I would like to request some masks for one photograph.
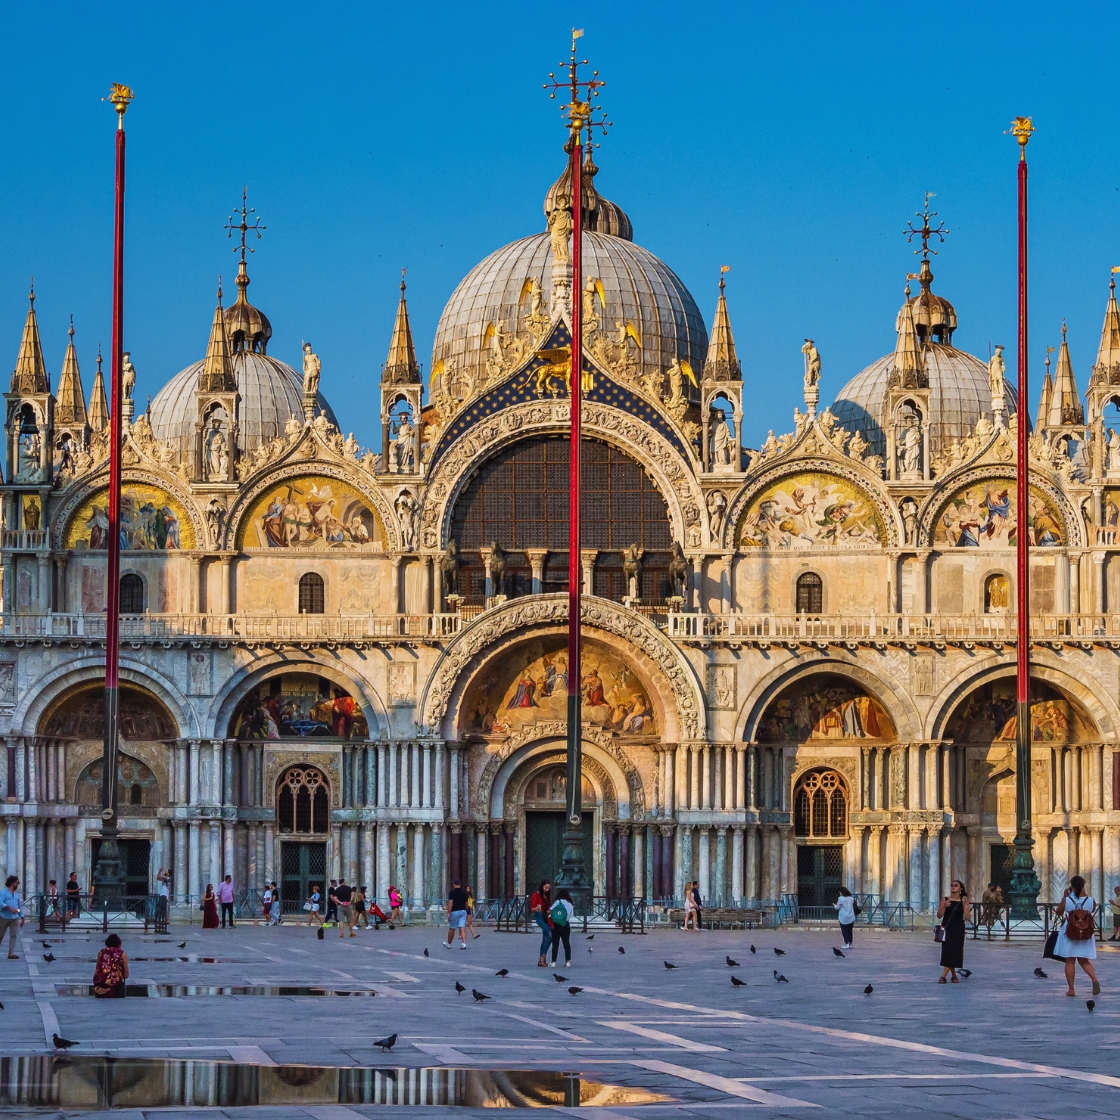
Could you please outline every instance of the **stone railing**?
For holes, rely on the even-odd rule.
[[[0,530],[0,548],[7,550],[27,551],[47,549],[48,545],[48,531],[44,529],[5,529]]]

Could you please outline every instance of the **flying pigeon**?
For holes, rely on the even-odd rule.
[[[460,982],[456,981],[455,985],[455,989],[459,995],[467,989],[463,986]]]
[[[752,955],[757,953],[756,952],[756,948],[753,944],[749,947]]]
[[[782,956],[786,955],[786,952],[776,947],[775,946],[773,950],[776,956]]]
[[[833,947],[832,951],[835,956],[841,958],[845,957],[845,954],[840,950],[834,947]]]
[[[622,945],[618,946],[618,950],[619,954],[625,955],[625,949]]]
[[[55,1049],[67,1050],[73,1046],[81,1044],[77,1041],[63,1038],[56,1033],[52,1034],[52,1041]]]
[[[186,940],[185,942],[179,944],[178,947],[181,949],[185,949],[187,944]]]
[[[726,963],[728,967],[739,967],[739,962],[735,961],[729,955],[725,957]]]
[[[966,979],[972,975],[972,971],[968,969],[961,968],[957,970],[959,975],[964,977]]]
[[[380,1047],[382,1053],[387,1051],[391,1053],[399,1035],[395,1033],[387,1037],[372,1043],[372,1045]]]
[[[676,969],[678,966],[667,961],[664,961],[664,967],[668,970]]]
[[[504,978],[508,975],[509,971],[507,968],[502,968],[495,973],[496,976]]]
[[[583,989],[577,986],[570,986],[568,989],[570,995],[574,996],[580,993]]]
[[[565,982],[568,978],[562,976],[554,973],[554,978],[557,983],[561,983]]]
[[[873,992],[873,986],[869,983],[864,989],[864,995],[871,995]]]
[[[1048,978],[1048,974],[1040,967],[1036,967],[1033,974],[1037,978],[1044,979]]]
[[[787,982],[788,984],[788,979],[783,975],[774,970],[773,974],[776,982]]]
[[[475,1001],[482,1002],[493,997],[480,992],[476,989],[472,989],[472,995]]]
[[[731,977],[731,982],[734,987],[746,986],[746,982],[734,976]]]
[[[1091,999],[1086,1001],[1086,1006],[1089,1012],[1092,1013],[1095,1007],[1095,1001]]]
[[[52,962],[56,959],[53,953],[48,953],[43,954],[43,958],[47,963]]]
[[[423,951],[423,955],[424,957],[428,957],[430,956],[429,951],[426,947]]]

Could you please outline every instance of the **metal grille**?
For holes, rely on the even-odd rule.
[[[798,577],[796,587],[796,607],[797,613],[818,614],[822,613],[823,589],[821,577],[815,573],[807,572]]]
[[[305,573],[299,580],[298,606],[300,614],[325,614],[325,586],[322,577],[316,573]]]
[[[139,614],[144,612],[145,608],[144,582],[141,576],[135,573],[127,573],[120,578],[120,602],[119,609],[121,614]]]
[[[845,789],[839,776],[834,770],[808,772],[801,778],[795,791],[794,810],[794,821],[795,835],[816,838],[835,838],[847,836],[847,806]]]

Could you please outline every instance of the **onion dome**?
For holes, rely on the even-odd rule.
[[[896,319],[897,343],[903,344],[902,335],[912,321],[920,346],[920,368],[913,371],[929,389],[927,420],[931,452],[935,455],[955,440],[970,435],[981,416],[991,414],[991,397],[987,364],[976,357],[951,345],[950,339],[958,321],[951,303],[928,290],[933,278],[925,260],[919,278],[923,287],[918,296],[907,300]],[[861,432],[873,454],[884,455],[886,450],[887,394],[901,364],[913,363],[913,352],[904,344],[901,359],[897,349],[877,360],[851,379],[840,391],[831,409],[839,424],[851,432]],[[1005,380],[1004,387],[1005,409],[1009,416],[1017,410],[1014,388]]]
[[[242,257],[236,279],[238,294],[236,301],[224,312],[226,330],[233,353],[245,350],[266,355],[268,343],[272,335],[271,325],[267,317],[247,301],[247,289],[250,283],[244,257]]]
[[[55,411],[56,424],[84,426],[87,421],[86,407],[74,342],[74,332],[72,316],[68,332],[69,342],[60,374]]]
[[[633,240],[632,223],[622,208],[600,195],[595,188],[594,180],[599,171],[593,160],[590,144],[586,152],[581,179],[581,212],[584,231],[601,232],[629,241]],[[570,208],[572,175],[570,158],[562,174],[546,193],[543,207],[547,222],[559,198],[565,198]]]
[[[29,308],[22,336],[16,365],[11,378],[11,392],[21,394],[40,394],[49,392],[49,383],[34,306],[35,296],[32,283],[29,296]]]

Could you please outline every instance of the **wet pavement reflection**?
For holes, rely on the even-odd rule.
[[[225,986],[153,983],[149,984],[125,984],[125,998],[176,998],[222,996],[245,996],[286,997],[307,996],[372,997],[377,995],[376,990],[337,990],[317,987],[297,986]],[[93,985],[77,984],[56,984],[56,992],[60,996],[94,997]]]

